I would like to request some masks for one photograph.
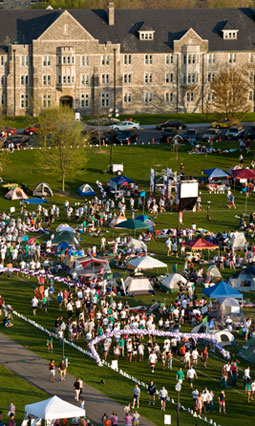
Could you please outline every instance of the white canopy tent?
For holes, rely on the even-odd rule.
[[[125,279],[124,284],[124,289],[125,293],[129,293],[131,295],[145,294],[149,294],[154,293],[154,291],[149,279],[141,274],[137,274],[132,277],[130,276]]]
[[[128,262],[128,269],[137,270],[137,271],[142,270],[149,270],[159,268],[168,268],[167,264],[164,263],[150,256],[144,256],[140,257],[137,257],[133,259]]]
[[[33,404],[25,405],[25,411],[27,416],[32,416],[36,418],[36,420],[40,419],[51,420],[67,418],[85,417],[85,410],[81,409],[81,408],[67,402],[63,400],[56,396],[50,398]]]
[[[187,283],[187,279],[180,274],[176,273],[172,273],[174,274],[169,274],[162,278],[162,279],[160,282],[160,283],[164,288],[166,290],[172,292],[177,291],[177,293],[180,289],[178,284],[180,283],[185,284]]]
[[[230,239],[232,249],[237,250],[243,250],[246,242],[246,240],[245,236],[243,232],[235,232],[231,234],[231,241]]]

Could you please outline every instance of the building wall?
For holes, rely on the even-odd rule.
[[[71,100],[73,108],[84,114],[108,114],[110,108],[118,109],[120,113],[132,114],[136,112],[146,113],[169,112],[205,112],[211,109],[211,104],[208,80],[222,67],[233,64],[247,69],[254,66],[250,60],[252,52],[208,52],[208,41],[203,39],[191,29],[179,40],[174,41],[174,53],[138,53],[122,54],[120,44],[101,44],[88,33],[66,10],[32,45],[8,45],[8,52],[0,52],[0,76],[1,80],[0,95],[3,111],[9,115],[39,114],[42,108],[59,106],[63,98]],[[251,92],[250,109],[253,110],[254,79],[251,79]]]

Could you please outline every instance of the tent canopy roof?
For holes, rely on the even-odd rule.
[[[213,250],[218,248],[218,245],[216,245],[200,237],[197,238],[197,239],[190,241],[189,241],[185,243],[185,247],[191,248],[193,250]]]
[[[52,420],[57,419],[79,417],[85,417],[85,412],[84,410],[65,401],[56,396],[49,398],[49,399],[32,404],[26,405],[25,408],[27,415],[31,415],[41,419]]]
[[[149,228],[151,225],[148,223],[143,222],[139,220],[129,219],[124,221],[123,221],[115,226],[115,228],[133,229],[142,229]]]
[[[255,171],[250,169],[248,169],[244,168],[246,169],[242,169],[234,170],[232,171],[232,175],[234,179],[255,179]]]
[[[220,281],[220,282],[211,287],[207,288],[204,288],[202,292],[208,297],[212,299],[216,299],[229,297],[234,298],[242,298],[242,294],[237,290],[233,288],[225,282],[224,281]]]
[[[117,185],[118,186],[130,183],[134,183],[134,181],[126,176],[122,175],[115,177],[110,179],[110,184],[111,182]]]
[[[152,257],[148,256],[141,256],[143,257],[138,257],[133,259],[129,261],[128,266],[129,269],[148,270],[156,268],[167,268],[167,264],[164,263]]]
[[[211,168],[213,169],[209,169],[203,170],[206,175],[210,178],[212,179],[215,178],[228,178],[229,176],[228,174],[221,169],[219,168]]]

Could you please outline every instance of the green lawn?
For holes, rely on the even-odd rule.
[[[22,379],[0,364],[0,409],[3,413],[3,423],[7,425],[9,419],[7,415],[9,408],[9,403],[12,401],[16,407],[15,422],[16,420],[17,426],[21,424],[24,418],[24,405],[32,403],[48,398],[48,394],[33,386],[26,381]]]
[[[190,155],[185,151],[179,151],[178,158],[167,145],[134,146],[113,147],[113,162],[124,164],[124,174],[131,177],[144,189],[148,192],[150,168],[154,167],[159,171],[167,166],[178,171],[180,162],[184,163],[185,173],[199,177],[204,168],[219,167],[225,170],[238,163],[239,152],[226,155],[211,154],[207,156],[197,155]],[[131,400],[133,384],[107,368],[98,368],[94,362],[68,346],[66,350],[71,362],[69,372],[75,375],[81,375],[85,381],[115,399],[124,404]],[[206,210],[200,213],[184,212],[184,224],[189,227],[194,220],[198,227],[216,231],[238,229],[239,221],[235,216],[242,213],[245,208],[245,199],[238,187],[235,191],[237,210],[233,211],[226,208],[226,195],[210,195],[205,188],[201,188],[203,206],[207,200],[211,200],[211,222],[206,221]],[[8,167],[4,169],[3,177],[7,182],[26,183],[32,191],[37,182],[44,181],[50,183],[54,191],[60,191],[60,182],[57,176],[48,176],[47,171],[37,162],[36,151],[28,150],[9,154]],[[75,192],[81,183],[89,182],[96,189],[95,181],[98,179],[104,183],[112,176],[107,172],[109,161],[109,147],[103,147],[101,151],[96,147],[85,149],[88,160],[86,170],[79,170],[72,176],[67,178],[66,188],[71,204],[83,201]],[[248,405],[242,387],[241,373],[237,390],[227,389],[227,415],[207,415],[223,426],[235,426],[243,424],[243,411],[245,406],[245,424],[252,425],[253,404]],[[30,303],[35,285],[35,281],[13,276],[10,280],[0,278],[0,292],[17,311],[31,317]],[[15,327],[3,331],[9,336],[47,359],[45,334],[15,317]],[[202,390],[205,386],[212,387],[217,402],[219,373],[222,362],[211,357],[207,371],[199,367],[198,387]],[[159,362],[154,377],[158,389],[164,384],[168,388],[170,396],[175,399],[175,372],[179,365],[179,361],[174,361],[174,372],[163,371]],[[148,363],[129,364],[126,360],[121,360],[119,367],[146,383],[151,379]],[[156,257],[169,264],[169,271],[175,259],[166,256],[165,240],[153,240],[149,245],[149,250],[155,253]],[[39,311],[36,321],[51,330],[54,325],[54,320],[58,314],[56,301],[50,306],[48,315]],[[161,410],[147,407],[146,394],[143,390],[141,413],[151,419],[156,425],[163,424]],[[178,221],[178,213],[164,213],[155,218],[157,229],[177,226]],[[15,205],[19,215],[19,202],[7,201],[4,197],[6,189],[0,188],[1,209],[8,209]],[[188,384],[184,383],[182,394],[182,402],[184,406],[193,407]],[[130,299],[130,305],[149,304],[152,299],[151,295]],[[169,302],[175,297],[158,291],[154,299]],[[92,237],[85,236],[81,244],[85,247],[100,242]],[[196,424],[188,414],[182,413],[182,425]],[[248,199],[246,213],[255,210],[254,196]],[[62,206],[67,196],[55,195],[52,201]],[[245,165],[249,165],[254,153],[253,146],[252,151],[245,159]],[[55,347],[55,356],[58,362],[61,356],[57,341]],[[107,230],[106,238],[116,235],[118,231]],[[178,258],[178,269],[182,270],[183,260]],[[175,410],[170,406],[171,414],[175,425]],[[102,388],[99,383],[103,377],[107,384]],[[62,208],[60,222],[66,221]],[[222,274],[226,276],[230,273],[226,269]],[[254,296],[250,294],[246,296],[254,301]],[[232,143],[227,145],[233,147],[238,143]],[[45,236],[41,235],[40,240],[45,240]]]

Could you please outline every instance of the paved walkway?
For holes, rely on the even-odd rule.
[[[74,400],[74,395],[73,384],[76,378],[67,373],[65,382],[60,381],[58,372],[56,372],[56,381],[53,383],[49,382],[49,377],[48,362],[29,350],[0,333],[0,363],[10,370],[50,395],[55,395],[73,404],[77,404]],[[85,401],[85,405],[87,416],[94,424],[100,425],[103,413],[110,415],[112,411],[116,411],[120,420],[118,425],[124,426],[123,415],[123,406],[109,398],[97,390],[89,386],[84,383],[84,389],[83,394]],[[155,426],[154,424],[141,417],[140,426]]]

